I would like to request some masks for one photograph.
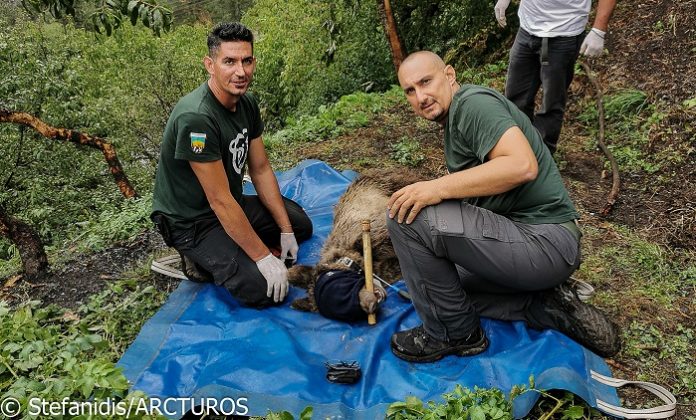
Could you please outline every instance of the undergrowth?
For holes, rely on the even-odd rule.
[[[696,329],[691,318],[696,302],[696,266],[692,263],[696,258],[693,252],[668,249],[643,239],[624,227],[606,224],[600,228],[584,227],[584,262],[574,276],[593,284],[599,290],[595,300],[601,306],[614,308],[615,316],[623,318],[623,350],[617,358],[629,361],[629,372],[618,372],[633,379],[659,383],[669,386],[680,402],[687,404],[696,402],[696,355],[693,351],[696,346]],[[631,405],[642,404],[642,401],[632,401]],[[606,242],[607,237],[614,239]]]
[[[16,308],[10,309],[4,302],[0,302],[0,400],[15,399],[22,406],[21,418],[36,418],[29,409],[29,401],[34,398],[52,402],[65,400],[74,401],[137,401],[145,399],[145,395],[139,392],[128,393],[129,384],[115,363],[138,333],[143,321],[151,316],[164,301],[164,295],[151,286],[143,286],[139,280],[130,279],[117,282],[105,291],[93,297],[75,312],[51,305],[43,307],[36,301],[26,302]],[[148,416],[133,416],[130,418],[152,418]]]
[[[688,110],[689,103],[685,102],[680,108],[658,101],[654,101],[644,92],[633,88],[610,93],[604,96],[603,103],[605,119],[605,143],[616,160],[622,174],[638,173],[655,174],[663,170],[683,164],[688,157],[689,150],[681,150],[677,142],[670,141],[670,137],[675,135],[672,128],[664,125],[672,113],[679,114]],[[595,101],[589,101],[585,106],[583,111],[576,119],[585,126],[589,134],[585,149],[586,153],[596,150],[598,112]],[[688,136],[694,133],[694,127],[685,126],[679,136]],[[605,169],[610,170],[610,164],[606,160]]]

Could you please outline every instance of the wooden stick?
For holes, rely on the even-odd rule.
[[[364,263],[365,287],[369,292],[374,293],[373,276],[372,253],[370,233],[370,220],[362,220],[362,231],[363,253]],[[368,315],[368,325],[376,325],[376,315],[373,313]]]
[[[592,70],[586,62],[580,62],[588,78],[595,88],[596,92],[596,100],[598,113],[599,127],[599,132],[597,142],[599,147],[605,155],[611,164],[612,176],[612,187],[606,201],[605,205],[600,213],[606,217],[611,211],[616,201],[619,194],[621,182],[618,163],[611,152],[606,145],[605,140],[605,123],[603,103],[603,96],[600,84],[592,74]]]

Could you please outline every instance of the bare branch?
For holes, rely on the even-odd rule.
[[[604,207],[600,213],[605,216],[610,213],[618,197],[620,189],[620,177],[618,165],[614,157],[605,144],[605,124],[603,104],[603,96],[601,87],[593,75],[591,69],[587,63],[581,62],[586,74],[590,81],[594,86],[596,91],[599,126],[599,132],[597,141],[600,148],[610,162],[612,171],[612,187]]]
[[[53,139],[64,140],[98,149],[101,150],[118,187],[125,198],[132,198],[138,196],[135,190],[130,183],[120,163],[113,145],[100,137],[92,136],[76,131],[64,128],[58,128],[50,126],[38,118],[23,112],[18,112],[0,109],[0,123],[5,122],[9,122],[30,127],[34,129],[45,137]]]

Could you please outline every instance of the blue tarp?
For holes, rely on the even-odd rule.
[[[389,404],[412,395],[424,400],[440,400],[441,394],[452,391],[457,383],[469,387],[496,387],[508,393],[513,385],[525,385],[532,374],[539,389],[563,389],[573,392],[596,408],[596,398],[618,405],[616,390],[590,380],[590,369],[610,377],[609,369],[602,359],[558,332],[529,330],[520,322],[513,323],[482,319],[482,325],[491,343],[484,353],[471,357],[447,357],[436,363],[414,364],[397,359],[390,351],[389,339],[394,332],[418,325],[420,321],[411,304],[401,299],[391,290],[374,327],[365,322],[353,325],[326,319],[317,314],[294,311],[288,303],[305,293],[293,287],[284,305],[263,310],[244,308],[223,288],[183,281],[156,315],[148,321],[119,362],[134,390],[141,390],[153,398],[185,397],[244,398],[250,415],[264,415],[271,411],[290,411],[296,415],[308,406],[314,407],[314,419],[374,419],[382,417]],[[316,235],[301,246],[299,263],[311,264],[317,261],[321,243],[331,229],[333,205],[355,176],[353,172],[339,173],[323,162],[309,160],[278,176],[283,194],[302,205],[313,220]],[[354,385],[333,384],[325,379],[325,361],[356,360],[362,368],[363,378]],[[525,416],[537,400],[537,394],[529,392],[514,400],[514,415],[519,418]]]

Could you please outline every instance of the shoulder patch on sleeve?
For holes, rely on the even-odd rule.
[[[194,153],[198,154],[202,152],[205,147],[206,139],[206,133],[201,133],[191,132],[190,135],[191,143],[191,147]]]

